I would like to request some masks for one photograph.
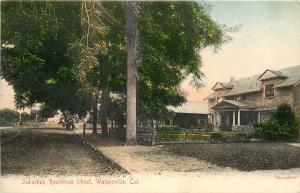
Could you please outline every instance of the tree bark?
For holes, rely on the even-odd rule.
[[[97,90],[94,94],[94,98],[93,109],[93,134],[97,134],[97,120],[98,115],[97,104],[99,95]]]
[[[101,105],[100,109],[101,115],[100,113],[101,128],[101,132],[103,137],[109,136],[108,135],[108,127],[107,123],[108,111],[109,97],[109,91],[108,87],[106,87],[102,89],[101,96]]]
[[[137,100],[136,94],[137,76],[137,55],[138,33],[138,3],[134,1],[125,1],[123,7],[125,15],[126,23],[126,29],[127,51],[127,115],[126,113],[127,118],[126,123],[126,141],[128,145],[133,145],[137,143],[136,132],[136,123],[137,119],[136,116],[137,104],[136,106]]]

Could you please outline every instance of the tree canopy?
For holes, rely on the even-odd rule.
[[[1,48],[2,52],[1,61],[3,65],[1,75],[13,86],[15,93],[15,101],[18,108],[29,107],[37,103],[44,103],[54,109],[76,113],[80,115],[84,115],[89,103],[88,96],[80,89],[80,85],[74,76],[72,56],[69,55],[70,45],[81,38],[82,34],[80,19],[81,2],[46,2],[2,2],[1,24],[2,30],[1,36],[2,42]]]
[[[200,50],[210,45],[219,46],[224,40],[224,35],[221,29],[209,16],[205,9],[196,2],[143,2],[141,5],[141,14],[139,19],[140,39],[141,48],[139,70],[139,98],[141,111],[148,114],[157,115],[165,114],[167,105],[178,106],[185,102],[185,98],[179,86],[182,81],[189,76],[193,76],[191,84],[195,87],[199,88],[202,84],[202,80],[203,74],[200,70],[201,64],[201,58],[199,54]]]
[[[1,24],[2,30],[1,36],[2,40],[1,46],[3,70],[1,74],[13,87],[15,91],[15,100],[18,107],[32,106],[36,103],[43,103],[49,109],[67,111],[73,114],[84,115],[91,107],[91,91],[98,92],[106,88],[108,93],[122,96],[117,99],[125,99],[126,87],[126,57],[125,18],[121,2],[102,2],[100,9],[95,2],[46,2],[2,2]],[[224,32],[218,24],[211,19],[207,11],[199,4],[195,2],[140,2],[138,25],[139,32],[138,53],[138,102],[139,114],[154,118],[158,118],[166,113],[168,106],[178,106],[185,102],[185,97],[179,86],[181,82],[189,76],[193,77],[191,83],[194,87],[199,88],[202,84],[203,74],[200,69],[201,63],[200,50],[211,45],[217,47],[224,42],[225,38]]]

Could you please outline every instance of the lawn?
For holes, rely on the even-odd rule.
[[[186,156],[201,159],[199,160],[204,160],[222,167],[229,167],[237,169],[244,171],[259,170],[282,169],[287,169],[300,167],[300,147],[291,146],[285,143],[226,143],[224,144],[175,144],[166,146],[162,150],[177,155],[182,156]]]

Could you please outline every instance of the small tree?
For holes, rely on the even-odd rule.
[[[296,118],[295,119],[295,114],[292,110],[290,106],[286,104],[281,104],[277,109],[277,110],[273,115],[273,117],[277,120],[280,125],[282,125],[286,124],[291,125],[295,124]]]
[[[30,114],[26,112],[22,112],[21,114],[22,120],[22,122],[28,121],[32,120]]]
[[[9,109],[1,109],[0,112],[0,126],[6,126],[13,125],[13,123],[18,121],[19,119],[19,113],[17,111]]]
[[[294,112],[292,110],[290,106],[286,104],[281,104],[277,109],[277,110],[272,116],[269,120],[264,123],[260,123],[255,125],[257,135],[261,138],[269,140],[285,140],[296,139],[298,136],[298,127]]]

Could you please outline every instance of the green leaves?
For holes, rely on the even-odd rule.
[[[141,15],[139,19],[140,40],[141,48],[139,71],[140,81],[139,94],[141,106],[147,106],[145,111],[151,111],[153,115],[158,115],[158,112],[162,112],[166,111],[166,106],[170,105],[175,106],[181,105],[186,100],[179,88],[179,83],[189,76],[192,77],[191,85],[197,88],[201,88],[203,74],[200,70],[201,62],[199,51],[209,45],[218,45],[222,43],[223,39],[223,35],[219,26],[214,22],[200,5],[194,2],[141,2]]]
[[[105,12],[95,9],[96,2],[35,2],[3,2],[1,19],[2,31],[1,36],[3,44],[1,45],[3,70],[2,76],[14,86],[16,103],[20,106],[30,106],[37,102],[44,103],[51,108],[65,110],[72,112],[82,112],[88,109],[90,100],[89,95],[92,90],[107,88],[113,93],[121,95],[125,93],[126,73],[126,63],[125,20],[123,10],[120,2],[102,2]],[[203,74],[200,70],[201,64],[200,50],[211,45],[218,47],[224,40],[224,35],[220,26],[211,19],[206,11],[198,4],[194,2],[140,2],[139,31],[139,48],[138,87],[139,113],[154,117],[159,116],[167,112],[167,105],[177,106],[185,102],[185,98],[178,85],[189,76],[193,77],[191,84],[197,88],[201,87]]]
[[[268,140],[285,140],[296,139],[298,136],[298,126],[296,122],[295,115],[290,106],[286,104],[281,104],[277,109],[277,110],[270,119],[263,123],[259,123],[255,125],[256,133],[257,133],[259,137]]]
[[[1,18],[2,31],[1,38],[8,45],[14,45],[10,47],[1,46],[3,56],[1,59],[3,66],[3,73],[1,74],[7,81],[13,85],[15,92],[15,101],[18,107],[31,106],[36,103],[44,103],[53,109],[68,110],[74,112],[81,111],[85,111],[90,107],[86,104],[88,100],[86,96],[79,92],[80,86],[79,82],[75,78],[75,74],[73,71],[73,58],[68,52],[71,44],[80,41],[82,33],[80,18],[81,2],[43,2],[4,2],[0,5],[2,9]]]

